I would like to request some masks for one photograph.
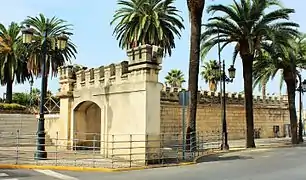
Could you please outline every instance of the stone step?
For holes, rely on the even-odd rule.
[[[17,130],[19,130],[19,135],[20,139],[18,139],[18,142],[24,146],[35,146],[36,144],[37,119],[36,115],[30,114],[0,114],[0,146],[16,146],[17,143]],[[50,145],[53,143],[52,142],[48,135],[46,135],[46,145]]]

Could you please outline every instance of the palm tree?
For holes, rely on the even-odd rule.
[[[47,18],[42,14],[38,14],[40,15],[36,17],[28,17],[21,23],[25,25],[30,25],[34,30],[34,41],[29,45],[27,49],[28,53],[28,68],[34,75],[38,76],[42,76],[42,68],[41,70],[43,60],[42,57],[42,42],[44,38],[46,31],[47,33],[47,47],[46,68],[46,72],[45,76],[51,75],[52,77],[57,75],[58,67],[63,66],[66,62],[72,60],[70,59],[75,58],[75,54],[77,53],[76,46],[72,43],[70,38],[67,43],[67,47],[63,50],[59,50],[56,46],[56,41],[58,36],[63,32],[67,35],[72,35],[71,30],[72,25],[68,24],[63,20],[56,17],[52,17],[51,19]]]
[[[180,31],[184,29],[183,20],[181,16],[177,13],[179,12],[173,4],[175,0],[118,0],[117,5],[121,7],[115,12],[111,25],[119,21],[115,27],[113,33],[119,41],[119,46],[122,48],[129,48],[144,44],[156,45],[164,48],[165,54],[169,54],[171,57],[171,49],[176,47],[174,42],[175,36],[181,37]]]
[[[246,134],[246,147],[251,148],[255,147],[254,136],[253,101],[252,82],[253,62],[257,53],[260,51],[261,47],[269,41],[273,41],[277,38],[280,38],[278,42],[286,44],[287,41],[281,39],[287,39],[284,34],[296,34],[298,31],[294,29],[299,25],[288,21],[290,14],[296,12],[292,9],[282,8],[277,0],[240,0],[240,2],[234,1],[232,5],[228,6],[222,5],[213,5],[208,8],[208,13],[221,13],[220,15],[216,15],[208,20],[208,23],[205,25],[206,29],[202,36],[203,43],[202,50],[202,55],[204,55],[214,46],[219,43],[222,44],[221,50],[229,44],[235,43],[233,58],[233,64],[234,64],[238,53],[242,59],[243,69],[245,100]],[[273,6],[277,6],[272,9],[269,8]],[[266,12],[268,8],[270,12]]]
[[[1,75],[0,80],[2,85],[6,85],[6,102],[11,103],[12,101],[13,83],[16,77],[17,83],[22,83],[28,79],[30,74],[27,70],[26,65],[26,60],[23,56],[24,51],[24,46],[21,41],[20,33],[21,29],[17,23],[13,22],[7,27],[7,30],[3,24],[0,24],[0,71]]]
[[[262,92],[262,97],[265,98],[266,96],[266,86],[270,78],[274,79],[274,78],[276,74],[271,73],[267,73],[266,68],[268,68],[269,67],[265,67],[264,69],[259,70],[254,70],[253,74],[253,89],[257,86],[258,86],[258,90]],[[254,62],[255,62],[259,61],[263,59],[264,60],[270,58],[269,54],[266,52],[261,52],[259,55],[255,56]],[[254,69],[257,68],[253,66]],[[265,73],[263,73],[264,71]]]
[[[205,81],[205,83],[209,83],[209,87],[210,91],[216,92],[217,88],[217,85],[220,80],[221,76],[221,74],[219,74],[216,76],[213,71],[213,66],[214,68],[217,64],[217,61],[215,60],[209,60],[211,61],[206,61],[202,67],[201,75],[202,77]]]
[[[198,84],[199,68],[200,60],[200,44],[201,30],[202,18],[205,2],[205,0],[187,0],[187,4],[189,12],[189,16],[191,25],[190,46],[190,50],[189,55],[190,53],[189,64],[189,72],[188,89],[190,92],[190,104],[188,109],[189,113],[189,123],[187,129],[187,135],[186,139],[190,139],[191,151],[195,151],[197,146],[196,143],[196,116],[197,106]]]
[[[168,85],[172,87],[177,87],[181,88],[183,83],[185,82],[184,75],[182,71],[177,69],[174,69],[170,70],[165,78],[166,82],[165,81],[166,85]]]
[[[305,37],[301,37],[295,41],[291,41],[291,47],[284,47],[283,45],[275,43],[265,47],[264,50],[266,54],[263,58],[259,58],[254,61],[254,79],[255,77],[254,86],[256,86],[261,80],[266,82],[270,79],[273,79],[280,70],[281,72],[281,80],[280,89],[282,86],[284,80],[287,86],[288,97],[291,129],[292,134],[291,139],[293,144],[298,144],[297,127],[297,120],[295,102],[295,92],[297,85],[296,83],[298,72],[297,68],[306,68],[306,49],[303,47],[306,47]]]

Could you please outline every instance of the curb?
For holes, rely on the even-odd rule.
[[[51,170],[68,171],[78,171],[99,172],[113,172],[114,169],[108,168],[100,168],[82,167],[64,166],[57,166],[35,165],[18,165],[4,164],[0,164],[0,169],[34,169]]]
[[[137,167],[125,168],[113,168],[115,169],[109,168],[104,168],[84,167],[64,166],[59,166],[33,165],[18,165],[4,164],[0,164],[0,169],[37,169],[50,170],[69,171],[88,172],[103,172],[107,173],[116,172],[133,171],[138,170],[151,169],[167,167],[170,167],[187,166],[196,164],[196,162],[183,162],[185,163],[173,164],[166,164],[162,165],[146,166]]]
[[[162,168],[169,167],[173,167],[188,166],[196,164],[196,162],[183,162],[185,163],[173,164],[168,164],[160,165],[146,166],[136,167],[126,168],[122,168],[112,169],[113,171],[111,172],[118,172],[131,171],[138,170],[151,169]]]

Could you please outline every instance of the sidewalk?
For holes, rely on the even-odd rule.
[[[291,138],[268,138],[266,139],[255,139],[256,148],[257,147],[265,146],[282,145],[290,145],[291,143]],[[229,141],[229,146],[232,148],[244,148],[246,143],[246,140],[231,140],[233,141]]]
[[[291,138],[287,138],[273,138],[259,139],[255,139],[255,143],[256,147],[269,146],[286,145],[290,145],[291,143]],[[245,138],[241,140],[229,140],[228,142],[230,149],[241,149],[245,148],[246,142]],[[217,141],[219,142],[210,142],[205,144],[203,148],[206,149],[219,149],[221,144],[221,141]]]

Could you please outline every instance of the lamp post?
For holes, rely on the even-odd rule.
[[[300,74],[296,74],[298,75],[299,83],[299,85],[297,89],[295,90],[299,92],[299,142],[303,142],[303,117],[302,110],[303,112],[302,103],[302,93],[306,92],[306,81],[305,79],[302,83],[302,78]]]
[[[46,62],[46,58],[48,49],[48,40],[47,42],[48,34],[48,28],[45,29],[42,45],[42,77],[41,86],[40,107],[37,134],[37,150],[35,153],[34,158],[37,160],[43,160],[47,158],[47,153],[45,150],[45,133],[44,120],[45,122],[44,115],[44,107],[46,94],[47,86]],[[24,44],[30,44],[36,41],[33,38],[35,30],[28,25],[26,25],[26,26],[22,31],[22,39]],[[59,50],[63,50],[65,49],[67,44],[68,38],[63,31],[63,33],[56,37],[53,38],[57,39],[57,49]]]
[[[220,89],[222,89],[221,95],[222,99],[221,98],[222,117],[222,139],[221,150],[227,150],[229,149],[228,140],[227,126],[226,115],[226,95],[225,97],[226,92],[226,88],[225,84],[228,83],[233,82],[234,77],[235,79],[236,70],[232,64],[228,70],[229,74],[229,78],[225,73],[225,64],[224,59],[221,65],[216,62],[215,66],[213,67],[213,71],[215,78],[221,71],[221,76],[220,81],[222,82],[222,86],[224,86]]]
[[[32,92],[34,80],[33,82],[33,77],[31,74],[31,77],[29,81],[30,87],[30,107],[32,107],[33,96]]]

